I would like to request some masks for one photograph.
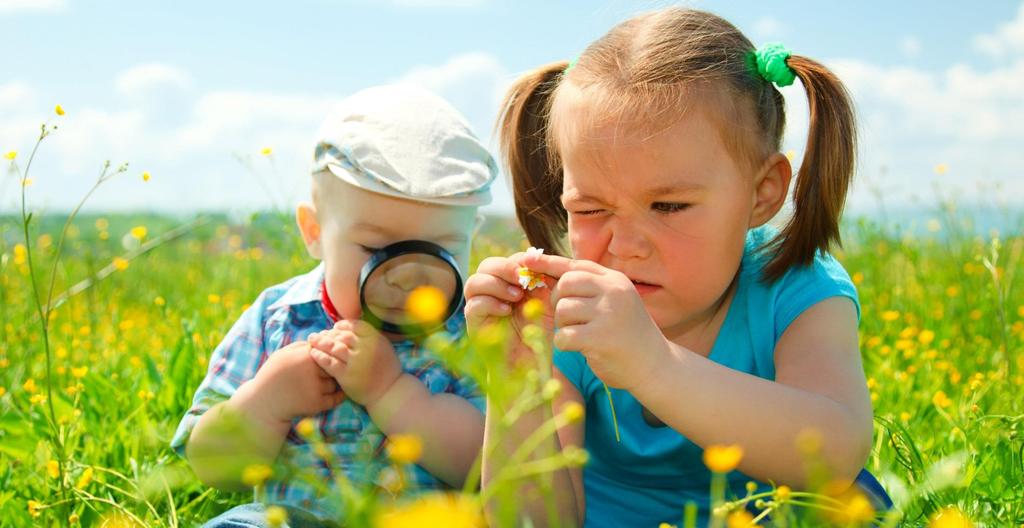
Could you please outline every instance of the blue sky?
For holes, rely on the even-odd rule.
[[[0,79],[0,151],[17,150],[23,163],[42,120],[53,119],[53,105],[60,102],[67,111],[58,134],[46,141],[34,170],[31,200],[43,210],[68,210],[88,188],[105,159],[132,164],[128,173],[108,183],[90,202],[91,210],[242,211],[271,207],[289,208],[305,197],[312,135],[331,103],[365,86],[396,81],[417,82],[440,93],[463,111],[479,134],[488,139],[501,93],[516,74],[544,62],[572,57],[616,23],[636,13],[672,2],[501,2],[486,0],[294,1],[285,3],[34,0],[0,0],[0,49],[5,50]],[[1024,203],[1024,31],[1024,4],[1018,1],[964,2],[831,2],[826,10],[821,2],[704,1],[684,3],[717,13],[733,22],[755,42],[782,41],[796,52],[822,61],[836,70],[854,93],[861,121],[861,166],[850,202],[854,210],[870,210],[879,194],[892,206],[934,203],[936,185],[962,202]],[[801,87],[784,88],[791,118],[785,148],[802,152],[806,130],[806,105]],[[0,211],[13,208],[16,185],[0,176]],[[499,184],[490,211],[508,213],[512,206],[507,190]],[[138,176],[144,169],[154,176],[147,184]],[[258,154],[263,147],[274,148],[270,159]]]

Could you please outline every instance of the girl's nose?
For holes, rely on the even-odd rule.
[[[619,259],[640,259],[650,257],[651,249],[651,244],[646,234],[640,227],[628,221],[617,220],[612,223],[607,252]]]

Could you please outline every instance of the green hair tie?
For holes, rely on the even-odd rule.
[[[756,68],[759,75],[766,80],[774,83],[780,87],[790,86],[794,81],[796,76],[793,70],[786,64],[786,60],[791,56],[791,52],[785,46],[780,43],[768,43],[763,45],[755,52]]]
[[[563,71],[563,75],[567,73],[574,67],[575,67],[579,59],[579,55],[576,56],[570,60],[567,66]]]

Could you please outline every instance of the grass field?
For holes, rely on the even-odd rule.
[[[264,288],[312,268],[289,217],[266,213],[241,219],[211,216],[199,220],[140,215],[80,215],[67,227],[59,264],[54,266],[65,216],[33,218],[26,243],[21,217],[7,216],[0,223],[0,526],[105,525],[192,526],[252,496],[207,490],[166,445],[206,370],[208,355],[243,309]],[[977,235],[949,207],[921,220],[924,230],[849,220],[844,225],[844,249],[837,254],[858,285],[862,305],[861,346],[876,417],[875,447],[866,467],[881,478],[901,509],[904,523],[955,527],[961,514],[980,526],[1024,526],[1024,294],[1019,286],[1024,239],[1019,232]],[[484,255],[509,253],[524,246],[512,225],[492,219],[476,243],[474,264]],[[35,297],[54,300],[45,332]]]

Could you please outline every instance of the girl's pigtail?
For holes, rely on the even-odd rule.
[[[507,92],[497,124],[500,132],[500,148],[511,178],[517,218],[531,245],[546,249],[549,253],[564,254],[563,238],[567,228],[567,214],[560,200],[563,176],[561,166],[554,154],[548,150],[547,132],[551,97],[569,63],[562,61],[543,66],[520,77]]]
[[[764,277],[770,282],[779,278],[792,266],[810,264],[818,251],[827,251],[834,245],[840,245],[839,221],[854,170],[856,149],[855,117],[851,97],[839,79],[823,65],[808,58],[792,55],[786,63],[801,81],[807,93],[809,108],[809,127],[806,150],[797,175],[794,193],[794,215],[771,245],[775,248],[775,254],[771,262],[764,268]]]

